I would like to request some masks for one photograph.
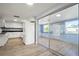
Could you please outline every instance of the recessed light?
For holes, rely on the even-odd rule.
[[[61,15],[62,14],[57,14],[56,17],[60,17]]]
[[[14,21],[17,21],[17,19],[14,19]]]
[[[33,5],[35,3],[29,2],[25,4],[29,5]]]

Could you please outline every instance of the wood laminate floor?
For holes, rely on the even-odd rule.
[[[0,56],[56,56],[50,52],[50,51],[43,47],[39,45],[33,45],[35,44],[29,45],[24,45],[21,39],[20,38],[18,39],[9,39],[6,45],[2,47],[0,47]]]

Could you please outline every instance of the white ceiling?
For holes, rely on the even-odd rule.
[[[52,14],[46,17],[39,19],[39,24],[43,24],[52,23],[58,22],[66,20],[74,19],[78,18],[78,4],[77,4],[73,6],[65,9],[54,14]],[[58,17],[57,16],[58,14],[62,15]]]
[[[11,18],[16,15],[16,16],[20,16],[22,18],[26,19],[27,18],[36,16],[36,17],[43,14],[44,13],[50,10],[59,6],[61,7],[61,5],[66,5],[70,3],[64,3],[66,4],[62,3],[64,4],[58,3],[37,3],[32,6],[30,6],[24,3],[0,3],[0,17],[11,17]]]

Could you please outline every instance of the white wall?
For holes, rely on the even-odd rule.
[[[24,26],[24,42],[27,46],[29,44],[33,44],[35,39],[35,32],[34,23],[32,23],[29,21],[25,21]]]
[[[4,23],[5,23],[3,19],[0,19],[0,27],[6,26],[5,25]]]
[[[8,39],[6,36],[6,33],[5,35],[3,34],[1,35],[0,33],[0,46],[4,46]]]
[[[39,26],[39,22],[40,21],[36,20],[36,44],[38,44],[39,34],[40,33]]]
[[[9,39],[7,39],[5,34],[0,34],[0,46],[4,46],[4,45],[7,41]],[[2,27],[6,24],[4,24],[4,20],[0,19],[0,27]],[[2,30],[1,29],[1,31],[2,31]]]

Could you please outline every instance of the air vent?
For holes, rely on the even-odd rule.
[[[20,16],[16,16],[16,15],[13,17],[20,18]]]
[[[35,21],[30,21],[31,23],[35,23]]]

